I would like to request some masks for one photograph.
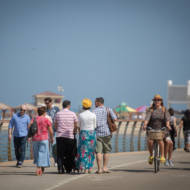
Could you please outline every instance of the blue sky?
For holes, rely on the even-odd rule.
[[[62,85],[64,89],[64,97],[72,101],[73,108],[77,108],[84,97],[89,97],[94,101],[95,97],[102,96],[105,98],[105,104],[112,107],[124,101],[130,106],[135,107],[143,105],[148,105],[154,94],[159,93],[166,99],[167,91],[167,80],[171,79],[176,84],[186,84],[190,77],[190,1],[186,0],[69,0],[0,0],[0,84],[1,88],[0,97],[0,101],[13,106],[26,102],[33,102],[32,95],[49,90],[57,93],[57,86]]]

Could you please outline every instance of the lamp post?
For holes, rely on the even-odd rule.
[[[63,88],[60,84],[58,87],[57,85],[57,88],[61,96],[62,95],[63,96],[64,89]]]

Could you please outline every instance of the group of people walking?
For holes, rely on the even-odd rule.
[[[37,122],[38,129],[36,133],[33,137],[28,139],[29,141],[32,140],[34,161],[37,167],[36,172],[37,175],[42,175],[46,167],[50,167],[50,147],[56,142],[56,151],[53,155],[57,165],[58,173],[71,173],[74,169],[82,173],[91,173],[94,164],[95,156],[96,154],[98,169],[95,173],[99,174],[104,173],[109,173],[108,166],[109,154],[112,150],[111,143],[111,138],[112,136],[107,121],[108,110],[114,122],[117,118],[113,110],[104,106],[104,100],[101,96],[95,100],[95,108],[92,112],[90,110],[92,106],[92,101],[86,98],[82,100],[83,111],[78,116],[70,110],[71,106],[71,102],[68,100],[63,101],[63,109],[59,110],[52,106],[52,102],[51,98],[46,98],[44,101],[46,105],[39,106],[38,110],[38,116],[31,119],[25,113],[25,106],[22,106],[19,113],[14,114],[9,125],[9,140],[11,140],[12,132],[13,128],[15,151],[17,162],[17,167],[22,167],[25,154],[25,143],[21,139],[23,138],[27,140],[27,132],[34,122]],[[16,144],[15,139],[19,139],[21,147],[20,145],[18,149]],[[79,133],[78,143],[77,144],[76,133]],[[102,158],[103,154],[103,167],[101,166]],[[20,133],[17,131],[25,131],[25,133]]]
[[[21,106],[19,113],[15,113],[10,121],[8,133],[9,141],[11,141],[13,133],[14,139],[14,146],[17,163],[16,167],[22,167],[25,157],[25,146],[27,140],[32,141],[33,148],[34,164],[36,164],[36,174],[41,176],[45,169],[45,168],[50,167],[50,150],[53,150],[53,157],[57,167],[58,173],[70,173],[76,170],[82,173],[91,173],[96,156],[97,168],[96,174],[109,173],[108,167],[109,155],[112,149],[111,143],[112,133],[111,133],[107,122],[109,113],[112,119],[116,122],[117,118],[113,110],[104,106],[104,99],[100,97],[95,99],[95,109],[91,112],[92,105],[92,101],[86,98],[82,100],[83,111],[78,116],[70,110],[71,106],[71,102],[68,100],[63,101],[63,109],[59,110],[57,107],[53,106],[51,97],[44,100],[45,104],[38,107],[38,116],[31,119],[25,112],[26,110],[25,106]],[[155,95],[153,99],[153,103],[147,112],[143,128],[145,131],[149,127],[156,130],[166,127],[166,134],[163,140],[158,141],[160,147],[161,153],[160,161],[167,166],[173,166],[172,157],[172,153],[175,148],[175,138],[177,134],[176,129],[176,120],[173,109],[167,110],[164,106],[162,97],[159,95]],[[185,142],[185,151],[190,152],[190,110],[187,110],[179,125],[184,128]],[[150,155],[148,160],[149,164],[153,164],[153,140],[148,138],[148,148]],[[32,126],[35,121],[37,124],[38,130],[31,138],[27,138],[28,133],[28,129]],[[78,143],[76,135],[79,134]],[[102,164],[102,158],[103,160],[103,167]]]

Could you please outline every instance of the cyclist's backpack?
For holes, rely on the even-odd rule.
[[[28,138],[30,138],[34,136],[37,132],[38,131],[38,127],[37,122],[35,117],[33,121],[33,122],[30,127],[28,131]]]

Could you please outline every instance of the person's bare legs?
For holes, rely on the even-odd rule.
[[[109,159],[109,155],[110,154],[106,153],[104,154],[103,155],[103,171],[108,171],[108,167],[107,169]]]
[[[164,144],[163,140],[159,140],[158,142],[159,144],[161,155],[161,157],[164,157]]]
[[[169,150],[169,145],[167,141],[166,141],[164,145],[164,154],[166,160],[167,158],[167,157]]]
[[[98,169],[99,174],[101,171],[102,173],[101,166],[102,154],[101,153],[97,153],[96,156],[96,158]]]
[[[151,157],[152,155],[153,157],[153,140],[148,140],[148,149]]]
[[[173,146],[173,142],[172,141],[168,141],[168,147],[169,145],[168,152],[168,160],[171,160],[172,158]]]

